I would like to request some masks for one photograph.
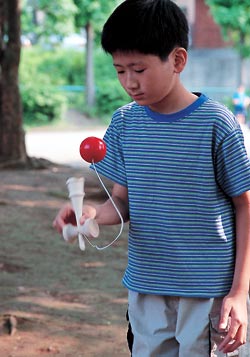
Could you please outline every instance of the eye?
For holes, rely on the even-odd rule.
[[[146,70],[145,69],[141,69],[139,70],[135,70],[136,73],[142,73]]]
[[[117,70],[117,74],[122,74],[126,72],[123,70]]]

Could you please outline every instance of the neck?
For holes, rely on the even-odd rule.
[[[181,85],[172,90],[165,98],[159,102],[149,106],[149,108],[153,111],[164,114],[170,114],[175,113],[185,108],[193,103],[197,98],[198,97],[194,94],[185,89],[186,88]]]

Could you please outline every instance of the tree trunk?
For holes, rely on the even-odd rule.
[[[86,47],[86,103],[89,108],[93,107],[95,103],[95,92],[94,77],[93,52],[94,36],[94,32],[92,27],[90,23],[89,22],[86,26],[86,36],[87,40]]]
[[[12,164],[26,163],[28,158],[27,157],[24,137],[24,133],[22,125],[22,108],[19,90],[18,73],[20,58],[21,47],[20,38],[20,0],[0,0],[0,26],[1,30],[0,37],[0,119],[0,167],[7,163]]]
[[[245,43],[245,34],[242,32],[240,32],[240,52],[239,50],[240,56],[240,65],[239,82],[239,86],[241,85],[245,85],[244,74],[244,58],[242,50],[243,47],[244,49]]]
[[[245,84],[244,81],[244,59],[242,55],[240,53],[239,64],[239,69],[238,82],[238,86]]]

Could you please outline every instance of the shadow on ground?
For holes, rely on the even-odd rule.
[[[80,357],[87,356],[118,357],[129,356],[126,344],[126,328],[125,315],[127,306],[127,292],[122,286],[121,281],[127,258],[127,226],[118,242],[110,248],[100,252],[87,245],[85,252],[81,252],[76,245],[67,244],[52,227],[52,221],[58,210],[67,198],[66,179],[71,176],[84,176],[86,180],[86,200],[95,198],[101,201],[106,197],[95,175],[88,168],[78,169],[54,165],[44,170],[0,170],[1,187],[0,192],[0,223],[1,241],[0,264],[0,320],[0,357],[36,357],[41,356]],[[119,226],[101,228],[101,245],[111,241],[119,231]],[[105,184],[110,188],[110,184],[106,179]]]

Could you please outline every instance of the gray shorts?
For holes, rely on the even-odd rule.
[[[223,337],[223,334],[217,330],[222,302],[221,298],[210,299],[196,298],[185,298],[140,294],[135,292],[129,291],[128,305],[128,314],[133,336],[132,357],[222,357],[250,357],[250,342],[249,325],[248,328],[248,334],[247,343],[232,353],[225,354],[217,350],[217,346]]]

